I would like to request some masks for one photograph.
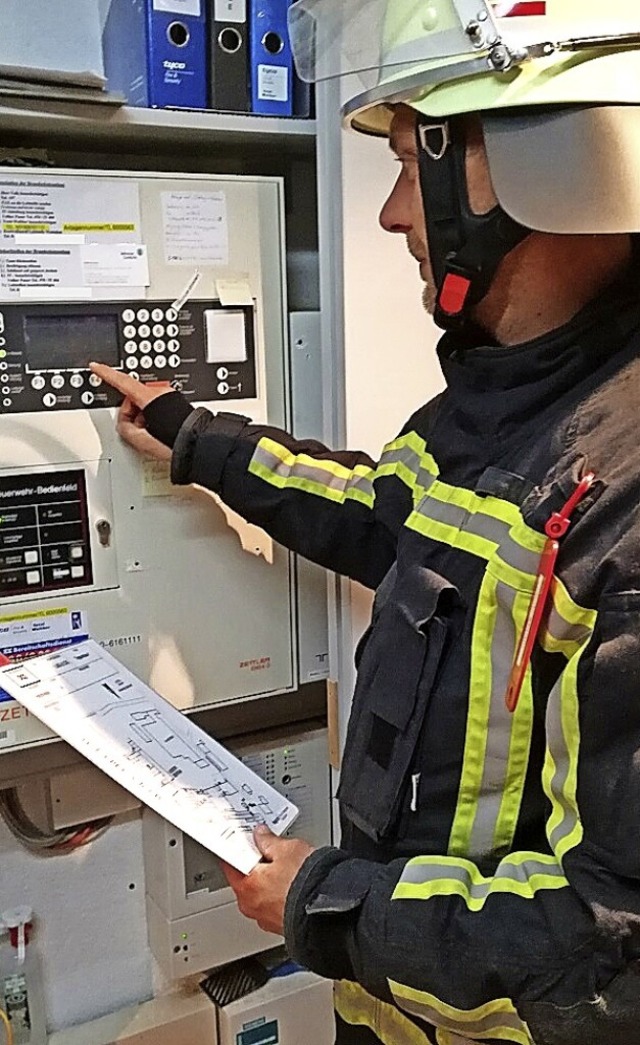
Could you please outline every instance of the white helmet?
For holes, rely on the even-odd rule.
[[[452,0],[296,0],[289,12],[290,33],[299,74],[308,81],[346,75],[350,94],[342,109],[347,126],[379,136],[388,132],[391,105],[401,102],[436,120],[467,112],[481,112],[493,186],[501,205],[510,216],[530,229],[559,233],[640,232],[640,5],[634,0]]]

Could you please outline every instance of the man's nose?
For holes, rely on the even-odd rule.
[[[406,235],[411,231],[412,226],[404,195],[399,184],[399,179],[382,208],[379,217],[379,223],[385,231],[392,233],[400,233]]]

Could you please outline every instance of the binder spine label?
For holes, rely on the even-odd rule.
[[[153,0],[153,10],[168,13],[199,17],[201,16],[201,4],[202,0]]]
[[[260,64],[258,68],[258,100],[285,102],[289,101],[289,68]]]
[[[247,0],[214,0],[214,18],[216,22],[237,23],[245,23],[247,17],[246,6]]]

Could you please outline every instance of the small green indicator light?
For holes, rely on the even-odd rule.
[[[186,933],[182,933],[181,936],[182,939],[184,940],[188,939],[188,934]]]
[[[7,354],[5,349],[0,349],[0,358],[5,358]]]

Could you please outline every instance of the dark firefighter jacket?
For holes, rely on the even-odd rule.
[[[376,463],[360,452],[336,452],[233,415],[216,415],[178,402],[172,476],[175,483],[197,483],[216,491],[233,508],[295,552],[377,590],[372,624],[358,648],[358,677],[341,777],[342,847],[318,849],[303,866],[287,898],[286,937],[293,955],[310,969],[338,981],[337,1008],[343,1022],[370,1029],[352,1040],[393,1045],[448,1045],[454,1035],[502,1045],[640,1045],[640,834],[640,300],[635,277],[611,289],[564,328],[517,348],[486,347],[469,336],[446,334],[438,347],[448,390],[417,411]],[[597,477],[562,541],[548,606],[515,713],[504,705],[509,673],[532,595],[549,517],[563,507],[587,469]],[[165,440],[171,403],[158,399],[145,413],[149,429]]]

